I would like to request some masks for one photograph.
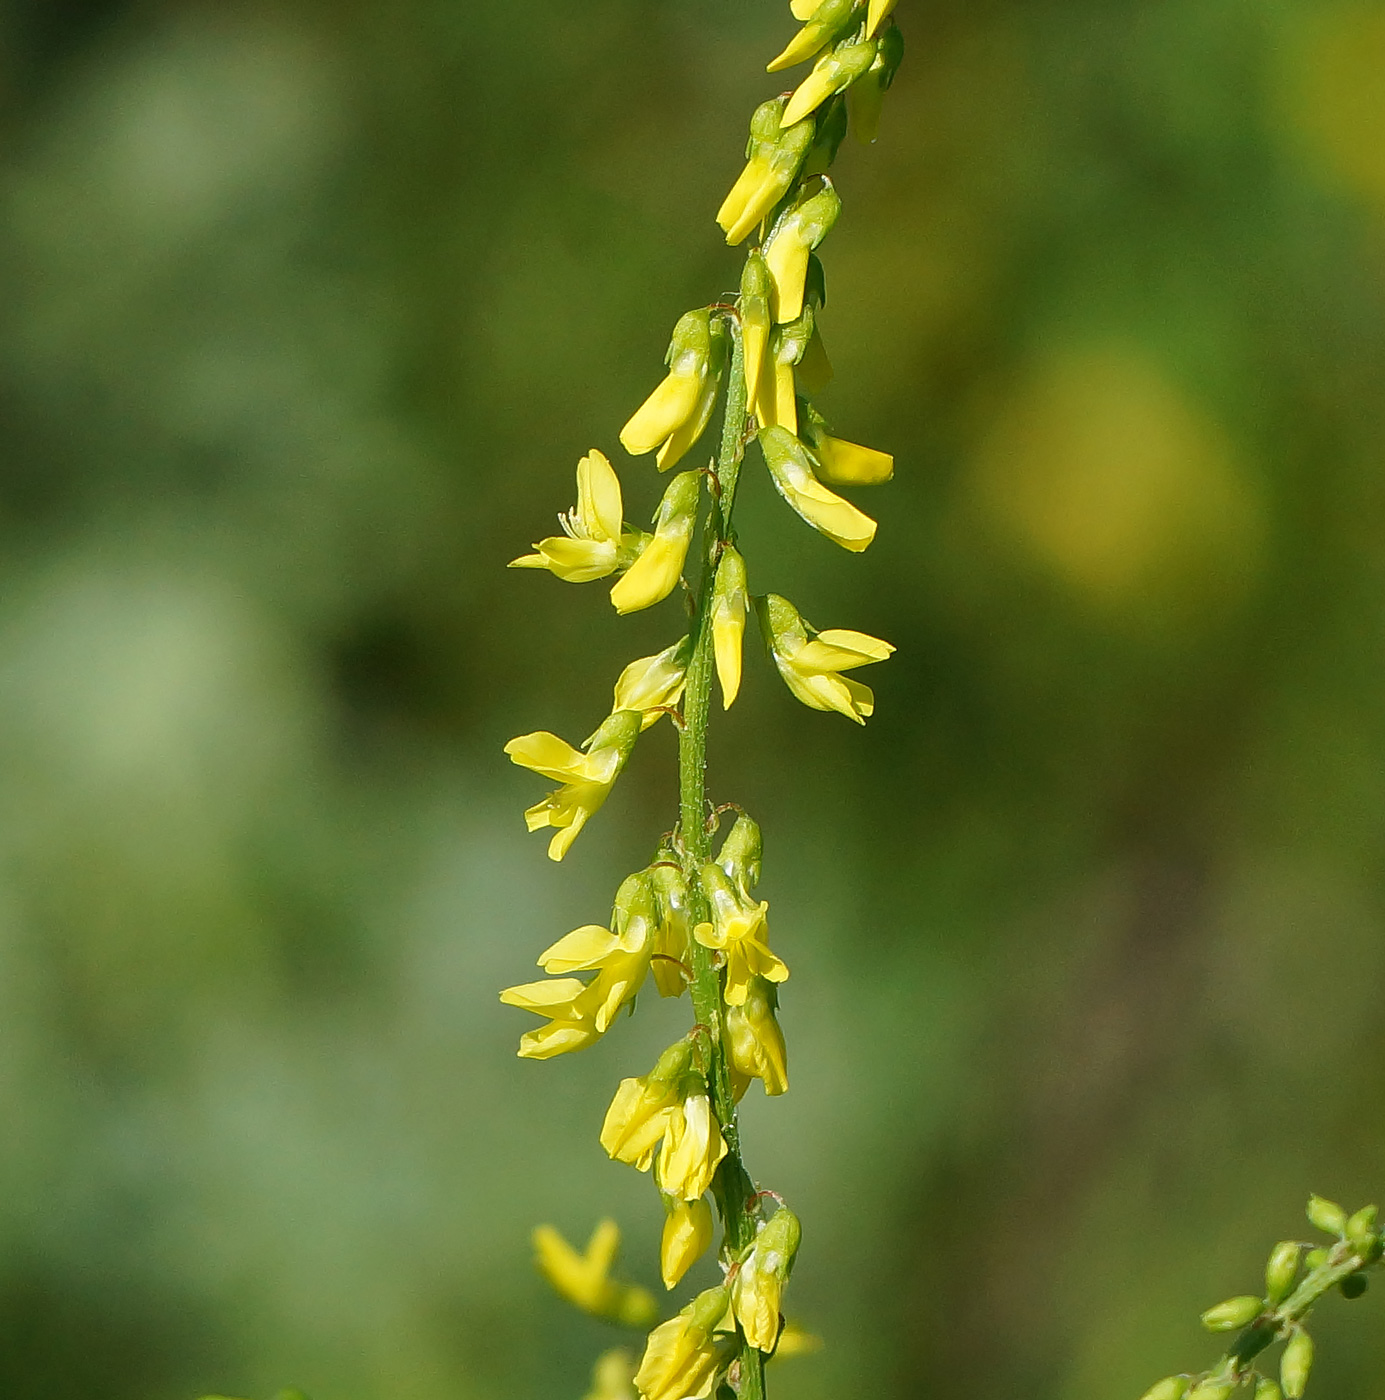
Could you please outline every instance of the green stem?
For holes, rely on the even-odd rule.
[[[715,469],[716,488],[703,536],[704,558],[694,603],[692,652],[685,686],[679,752],[680,784],[680,832],[693,926],[711,918],[700,880],[700,868],[711,859],[711,834],[708,829],[705,771],[714,664],[711,623],[713,585],[721,551],[730,540],[730,524],[742,456],[748,409],[740,328],[732,324],[733,343],[720,450]],[[712,1188],[722,1220],[725,1245],[735,1254],[755,1239],[754,1186],[742,1158],[725,1031],[721,979],[710,950],[693,940],[690,951],[693,980],[690,993],[698,1023],[706,1029],[709,1046],[708,1080],[710,1096],[728,1148]],[[763,1355],[746,1342],[742,1342],[740,1394],[743,1400],[764,1400]]]

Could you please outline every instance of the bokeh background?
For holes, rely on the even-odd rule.
[[[611,1089],[684,1027],[686,1006],[647,1002],[595,1050],[543,1066],[513,1058],[526,1017],[495,1001],[554,937],[594,919],[672,819],[673,732],[651,731],[607,807],[559,868],[519,815],[545,788],[499,752],[521,731],[589,732],[620,666],[677,636],[677,604],[618,621],[600,590],[503,570],[570,502],[573,464],[593,444],[617,454],[632,519],[652,511],[661,483],[616,452],[616,430],[653,384],[674,318],[734,286],[737,262],[710,223],[791,22],[780,0],[390,0],[9,0],[0,20],[0,1390],[16,1400],[172,1400],[300,1386],[317,1400],[576,1400],[611,1331],[565,1310],[531,1270],[528,1229],[546,1219],[580,1240],[603,1213],[623,1222],[631,1274],[651,1285],[659,1209],[647,1181],[603,1158],[595,1134]],[[1356,1204],[1385,1194],[1385,5],[1324,0],[902,0],[908,54],[875,148],[846,147],[837,169],[846,212],[825,248],[834,427],[897,454],[897,481],[861,500],[883,523],[871,552],[851,558],[800,524],[751,471],[741,525],[755,585],[788,593],[817,626],[854,626],[897,642],[867,729],[797,707],[759,658],[713,745],[712,790],[762,818],[776,945],[794,969],[783,1000],[793,1091],[745,1109],[751,1167],[797,1206],[806,1229],[792,1312],[827,1348],[774,1367],[776,1395],[1113,1400],[1216,1355],[1196,1312],[1254,1284],[1271,1243],[1299,1231],[1309,1189]],[[1380,1298],[1322,1309],[1316,1394],[1385,1398]]]

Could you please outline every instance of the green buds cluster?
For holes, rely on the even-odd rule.
[[[1141,1400],[1226,1400],[1240,1387],[1254,1384],[1254,1400],[1302,1400],[1313,1362],[1314,1344],[1303,1322],[1322,1296],[1335,1289],[1348,1299],[1358,1298],[1368,1289],[1366,1270],[1380,1262],[1385,1242],[1377,1225],[1378,1209],[1372,1204],[1349,1215],[1339,1204],[1314,1195],[1306,1206],[1309,1222],[1336,1240],[1330,1247],[1313,1248],[1294,1240],[1280,1241],[1271,1252],[1265,1268],[1265,1296],[1241,1295],[1224,1301],[1202,1313],[1202,1323],[1209,1331],[1239,1333],[1217,1366],[1199,1376],[1176,1375],[1165,1378],[1149,1389]],[[1277,1380],[1254,1369],[1255,1360],[1278,1341],[1284,1343]]]

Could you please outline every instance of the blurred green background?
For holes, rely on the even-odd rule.
[[[546,789],[500,755],[508,737],[543,727],[577,740],[603,715],[618,667],[677,636],[676,604],[619,621],[601,591],[503,570],[570,502],[574,462],[594,444],[614,454],[634,520],[652,511],[661,482],[616,451],[616,431],[652,386],[675,317],[734,286],[738,262],[711,222],[791,21],[781,0],[392,0],[10,0],[0,36],[0,1395],[18,1400],[172,1400],[300,1385],[316,1400],[576,1400],[610,1331],[563,1308],[531,1270],[528,1229],[546,1219],[580,1240],[603,1213],[623,1222],[631,1272],[654,1285],[655,1193],[595,1141],[609,1092],[686,1025],[686,1006],[650,999],[596,1049],[542,1066],[513,1058],[526,1018],[495,1000],[557,935],[595,919],[672,819],[673,731],[651,731],[607,807],[559,868],[519,815]],[[1385,1195],[1385,80],[1385,4],[1312,0],[902,0],[908,54],[875,148],[846,147],[837,169],[846,212],[825,248],[834,428],[897,454],[897,481],[859,501],[882,521],[873,550],[852,558],[800,524],[751,471],[741,528],[755,586],[786,592],[818,627],[853,626],[896,642],[867,729],[797,707],[759,656],[713,745],[712,792],[762,819],[794,1088],[745,1109],[750,1166],[799,1209],[806,1233],[791,1308],[827,1349],[774,1367],[776,1396],[1113,1400],[1216,1355],[1196,1312],[1254,1284],[1272,1241],[1299,1232],[1309,1189],[1355,1204]],[[1323,1307],[1316,1395],[1385,1398],[1380,1298]]]

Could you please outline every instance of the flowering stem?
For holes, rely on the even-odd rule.
[[[687,672],[679,746],[680,780],[680,835],[693,924],[709,921],[710,913],[700,879],[701,866],[712,858],[705,776],[708,727],[714,667],[711,622],[713,585],[720,552],[730,540],[730,524],[741,461],[748,409],[741,335],[732,323],[733,344],[720,450],[715,467],[716,488],[704,532],[704,557],[694,605],[692,653]],[[712,1104],[728,1149],[716,1175],[713,1187],[728,1250],[736,1254],[754,1239],[753,1199],[756,1191],[742,1160],[725,1034],[720,973],[713,962],[711,951],[692,939],[690,953],[693,977],[691,995],[698,1022],[707,1029],[709,1046],[708,1083]],[[745,1341],[742,1346],[740,1390],[741,1400],[764,1400],[763,1354]]]

